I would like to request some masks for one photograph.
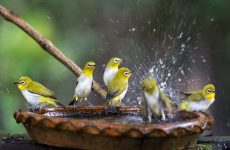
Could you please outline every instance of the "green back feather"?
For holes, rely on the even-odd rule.
[[[46,87],[41,84],[37,82],[33,81],[28,87],[28,91],[33,93],[41,95],[47,97],[55,98],[54,93],[50,90],[46,88]]]
[[[184,99],[182,100],[185,101],[198,101],[202,99],[204,99],[202,92],[202,90],[199,91],[191,92],[190,95],[189,95]]]

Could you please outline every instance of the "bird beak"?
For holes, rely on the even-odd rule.
[[[127,61],[122,59],[121,62],[123,63]]]
[[[13,84],[18,84],[18,82],[14,82]]]
[[[134,73],[136,71],[132,70],[131,69],[130,73]]]

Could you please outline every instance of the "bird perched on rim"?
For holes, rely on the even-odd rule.
[[[90,94],[93,83],[93,73],[96,65],[95,62],[90,61],[86,63],[82,72],[78,78],[77,81],[75,91],[75,95],[74,93],[73,99],[69,104],[69,105],[73,105],[75,106],[80,99],[80,101],[84,100],[88,102],[89,103],[87,100],[88,95]]]
[[[157,118],[162,118],[160,119],[164,120],[166,119],[164,110],[164,106],[168,112],[171,112],[173,109],[173,105],[171,101],[167,95],[164,92],[160,91],[154,78],[152,77],[147,77],[147,78],[143,80],[142,84],[144,93],[144,99],[142,100],[142,114],[146,115],[148,116],[144,116],[145,118],[148,117],[148,118],[151,122],[151,119],[152,115]],[[144,106],[146,109],[143,108]]]
[[[112,57],[108,62],[105,69],[103,76],[103,79],[106,86],[108,86],[108,82],[110,82],[114,77],[118,70],[119,65],[123,62],[123,60],[119,58],[115,57]]]
[[[56,97],[55,97],[53,92],[41,84],[37,82],[32,80],[31,78],[26,76],[23,76],[19,78],[17,82],[13,83],[16,84],[17,84],[18,89],[19,89],[27,101],[28,103],[32,105],[32,107],[36,108],[40,108],[48,105],[52,105],[56,107],[59,106],[64,107],[64,105],[57,101]]]
[[[212,84],[208,84],[204,86],[203,89],[199,90],[200,91],[186,92],[180,92],[186,96],[183,100],[182,98],[180,105],[179,103],[179,110],[194,111],[206,111],[209,107],[215,100],[215,86]]]
[[[113,79],[109,82],[108,83],[107,90],[106,101],[106,105],[109,106],[115,106],[119,101],[121,104],[121,101],[124,97],[128,89],[128,81],[131,75],[131,71],[127,68],[121,67],[123,68],[120,68]]]

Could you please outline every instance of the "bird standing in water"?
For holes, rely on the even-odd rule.
[[[52,105],[56,107],[60,106],[63,107],[64,107],[64,105],[57,101],[57,99],[55,97],[53,92],[41,84],[37,82],[32,80],[31,78],[26,76],[23,76],[19,78],[17,82],[13,83],[16,84],[18,88],[21,92],[29,104],[33,106],[31,107],[37,108],[41,108],[48,105]]]
[[[155,118],[160,118],[163,120],[165,120],[166,119],[164,110],[164,106],[170,113],[173,109],[173,105],[170,99],[161,91],[160,91],[154,78],[152,77],[146,77],[148,78],[144,79],[142,83],[143,87],[144,95],[144,99],[142,100],[141,111],[142,109],[142,114],[145,115],[144,118],[149,118],[147,119],[151,121],[152,114]]]
[[[70,105],[74,105],[75,107],[77,103],[80,99],[80,101],[84,100],[88,102],[89,103],[87,100],[88,95],[90,94],[93,82],[93,73],[96,65],[95,62],[90,61],[86,63],[82,72],[78,78],[77,81],[75,91],[75,93],[72,100],[69,104]]]

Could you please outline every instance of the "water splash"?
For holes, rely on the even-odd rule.
[[[156,80],[160,89],[160,90],[164,91],[175,103],[179,98],[179,93],[176,87],[179,85],[182,86],[188,84],[194,83],[196,81],[200,81],[200,79],[195,77],[191,78],[190,74],[194,71],[194,65],[200,65],[201,63],[205,64],[208,60],[203,55],[199,56],[197,51],[199,48],[199,41],[201,37],[199,31],[193,29],[196,24],[196,18],[192,18],[192,23],[187,20],[183,20],[178,23],[184,25],[172,25],[170,29],[164,31],[157,28],[157,25],[153,25],[152,34],[152,44],[148,45],[137,43],[133,40],[128,41],[131,47],[124,51],[120,54],[122,58],[129,61],[128,65],[131,69],[135,71],[130,80],[129,85],[129,89],[126,98],[127,98],[125,103],[131,105],[135,104],[139,104],[142,96],[141,81],[148,76],[153,76]],[[147,21],[148,25],[153,23],[151,21]],[[132,53],[130,53],[129,49],[132,49]]]

